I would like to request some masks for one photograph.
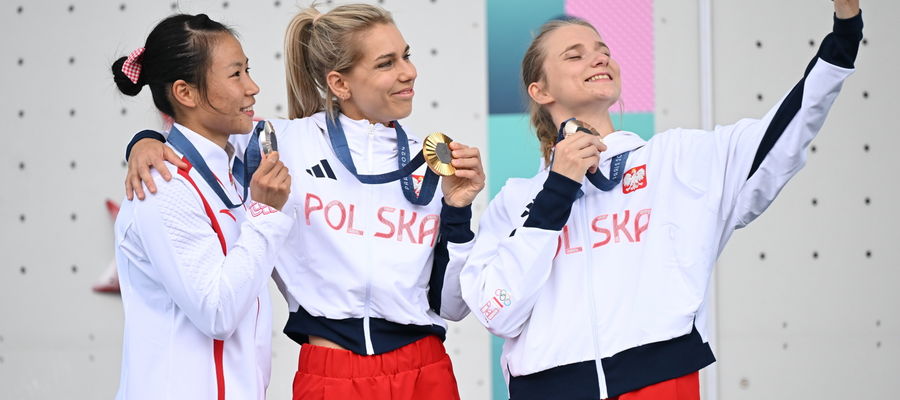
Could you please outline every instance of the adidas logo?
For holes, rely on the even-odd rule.
[[[336,181],[336,177],[334,173],[327,160],[323,159],[318,163],[305,171],[312,176],[318,178],[324,178],[326,177]]]

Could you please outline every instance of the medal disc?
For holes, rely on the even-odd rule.
[[[454,174],[456,170],[451,164],[452,159],[451,151],[448,144],[453,140],[439,131],[428,136],[425,140],[422,151],[427,164],[430,169],[439,175],[444,176],[450,176]]]
[[[261,143],[264,154],[269,154],[274,151],[277,151],[277,141],[274,129],[272,125],[269,121],[265,121],[263,131],[261,137],[262,138]]]
[[[566,121],[563,127],[563,131],[566,137],[570,135],[580,131],[592,135],[599,136],[599,134],[592,126],[587,123],[573,118]]]

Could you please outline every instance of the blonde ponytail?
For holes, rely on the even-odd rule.
[[[349,4],[337,7],[326,13],[320,13],[314,5],[299,12],[291,21],[285,34],[285,60],[288,97],[288,115],[290,119],[307,117],[324,110],[330,115],[334,115],[336,110],[336,98],[329,88],[326,79],[327,74],[332,71],[347,73],[360,57],[359,34],[378,24],[394,24],[390,13],[376,6],[365,4]]]
[[[285,34],[285,43],[286,81],[288,93],[288,115],[290,119],[306,117],[324,109],[323,95],[324,88],[320,87],[315,76],[308,66],[307,46],[304,44],[309,42],[311,33],[311,27],[317,16],[321,14],[314,8],[310,7],[294,16],[290,22]]]

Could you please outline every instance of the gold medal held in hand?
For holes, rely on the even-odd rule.
[[[427,165],[433,171],[437,174],[443,176],[453,176],[456,170],[451,164],[453,157],[448,144],[453,141],[443,133],[437,132],[428,136],[425,140],[422,151]]]

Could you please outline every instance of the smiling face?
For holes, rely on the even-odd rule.
[[[338,74],[341,81],[331,87],[339,99],[342,112],[352,119],[367,119],[371,122],[387,122],[407,117],[412,112],[413,88],[417,74],[416,69],[410,60],[409,47],[401,34],[394,24],[378,24],[358,34],[358,45],[361,52],[353,67],[347,73],[341,74],[333,71],[330,75]]]
[[[544,79],[537,83],[545,97],[536,99],[541,104],[564,110],[571,115],[576,115],[586,109],[599,109],[606,110],[618,101],[621,91],[621,81],[619,65],[611,56],[610,50],[595,30],[583,25],[569,24],[549,32],[541,45],[545,57],[543,65]]]
[[[206,97],[199,96],[199,106],[192,109],[192,119],[208,133],[220,135],[240,134],[250,132],[253,126],[255,95],[259,92],[259,88],[250,76],[248,60],[236,38],[229,34],[220,34],[211,49],[209,68],[206,73]]]

